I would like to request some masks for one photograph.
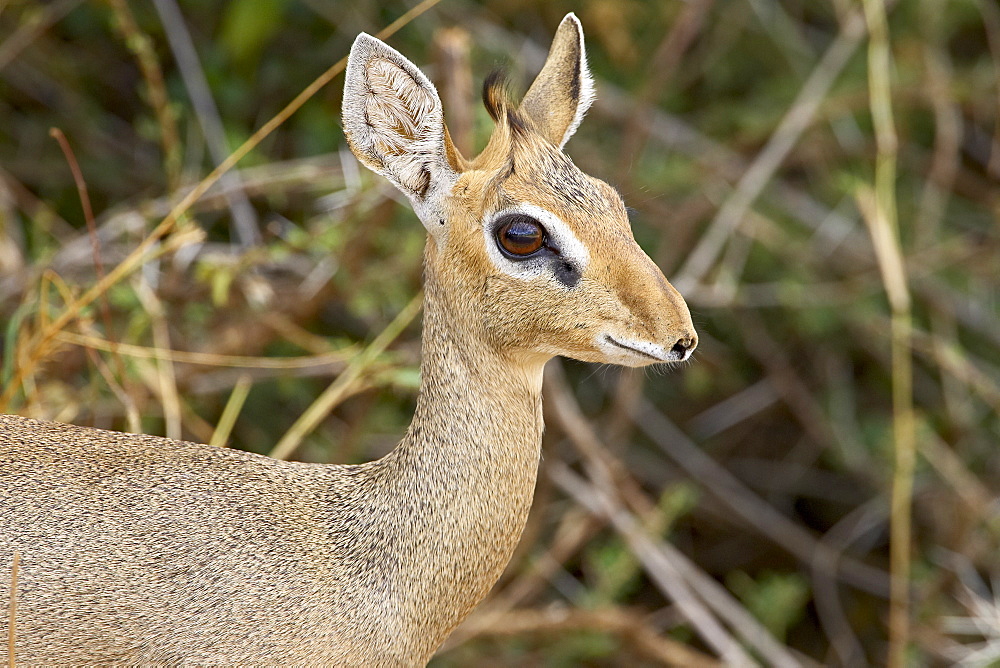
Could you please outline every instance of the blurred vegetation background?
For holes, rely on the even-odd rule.
[[[389,40],[438,82],[454,137],[467,154],[483,146],[492,126],[478,101],[478,84],[493,67],[506,67],[519,94],[535,74],[561,16],[575,10],[584,26],[599,99],[567,149],[581,168],[619,188],[632,210],[635,236],[687,298],[702,340],[692,364],[660,374],[553,361],[546,379],[546,438],[536,501],[521,547],[499,586],[434,659],[437,666],[708,665],[712,663],[986,665],[1000,660],[1000,592],[997,588],[1000,472],[1000,226],[1000,10],[994,0],[905,0],[887,5],[887,34],[880,30],[880,4],[840,0],[445,0],[423,3]],[[411,302],[420,289],[423,230],[400,195],[353,161],[339,127],[340,75],[323,87],[203,194],[191,189],[347,52],[358,31],[376,33],[416,6],[405,1],[233,0],[228,2],[5,0],[0,15],[0,409],[51,419],[222,444],[311,461],[360,463],[392,448],[408,424],[418,383],[419,319]],[[891,571],[901,579],[890,612]]]

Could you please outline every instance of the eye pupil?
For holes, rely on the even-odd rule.
[[[544,243],[544,231],[541,225],[532,218],[524,216],[516,216],[501,225],[497,230],[496,235],[498,242],[502,249],[511,254],[521,256],[532,254],[541,248]]]

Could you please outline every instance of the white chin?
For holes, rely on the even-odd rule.
[[[628,366],[643,366],[658,363],[683,362],[690,356],[691,350],[687,349],[680,351],[669,349],[661,345],[648,341],[627,338],[606,333],[601,333],[596,340],[596,346],[613,362]]]

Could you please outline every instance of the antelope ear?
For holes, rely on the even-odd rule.
[[[521,113],[531,119],[539,132],[561,149],[576,130],[594,99],[594,86],[586,58],[582,27],[575,14],[569,13],[562,20],[554,38],[545,64],[526,94],[520,106]]]
[[[444,224],[445,217],[441,215],[442,200],[456,180],[459,161],[445,127],[440,99],[433,85],[414,64],[382,41],[363,33],[355,40],[348,59],[342,113],[344,131],[352,151],[363,164],[387,178],[410,199],[417,214],[428,230],[436,233]]]

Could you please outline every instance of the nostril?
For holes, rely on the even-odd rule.
[[[678,340],[671,349],[671,352],[679,356],[683,356],[694,348],[697,343],[697,339],[693,337],[686,337]]]

